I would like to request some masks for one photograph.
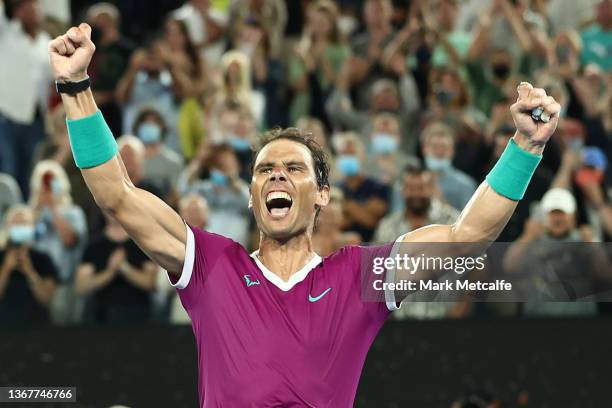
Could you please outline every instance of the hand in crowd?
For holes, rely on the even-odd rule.
[[[113,251],[110,256],[107,263],[107,269],[115,273],[119,272],[121,266],[126,260],[126,251],[122,248],[118,248]]]

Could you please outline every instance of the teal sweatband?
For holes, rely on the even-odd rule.
[[[542,158],[542,155],[536,155],[528,152],[519,147],[511,138],[503,153],[493,168],[489,173],[486,178],[487,183],[498,193],[512,200],[518,201],[522,199],[533,174]]]
[[[66,120],[68,129],[70,143],[76,165],[82,169],[94,167],[102,164],[108,161],[116,155],[118,151],[118,147],[113,135],[103,117],[102,112],[98,111],[94,114],[80,119],[72,120]]]

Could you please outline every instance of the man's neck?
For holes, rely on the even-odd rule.
[[[259,249],[257,256],[264,266],[279,277],[285,282],[289,280],[291,276],[303,268],[316,255],[312,246],[312,237],[310,233],[305,232],[292,238],[287,241],[279,241],[261,234]]]

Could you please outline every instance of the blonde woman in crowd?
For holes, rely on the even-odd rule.
[[[79,317],[79,309],[75,303],[76,299],[72,289],[72,283],[75,269],[79,262],[84,247],[87,234],[87,226],[84,213],[81,208],[73,204],[70,185],[65,171],[58,163],[50,160],[43,160],[35,166],[30,183],[31,193],[29,203],[33,211],[33,219],[35,230],[34,248],[48,254],[57,268],[58,274],[58,290],[51,307],[53,323],[63,324],[75,322]]]

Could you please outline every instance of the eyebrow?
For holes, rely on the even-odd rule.
[[[294,165],[303,166],[301,167],[306,167],[306,166],[305,162],[297,160],[293,160],[287,162],[281,161],[282,165],[286,167]],[[255,168],[255,170],[260,170],[258,169],[265,168],[274,167],[276,163],[272,162],[263,162],[258,164]]]

